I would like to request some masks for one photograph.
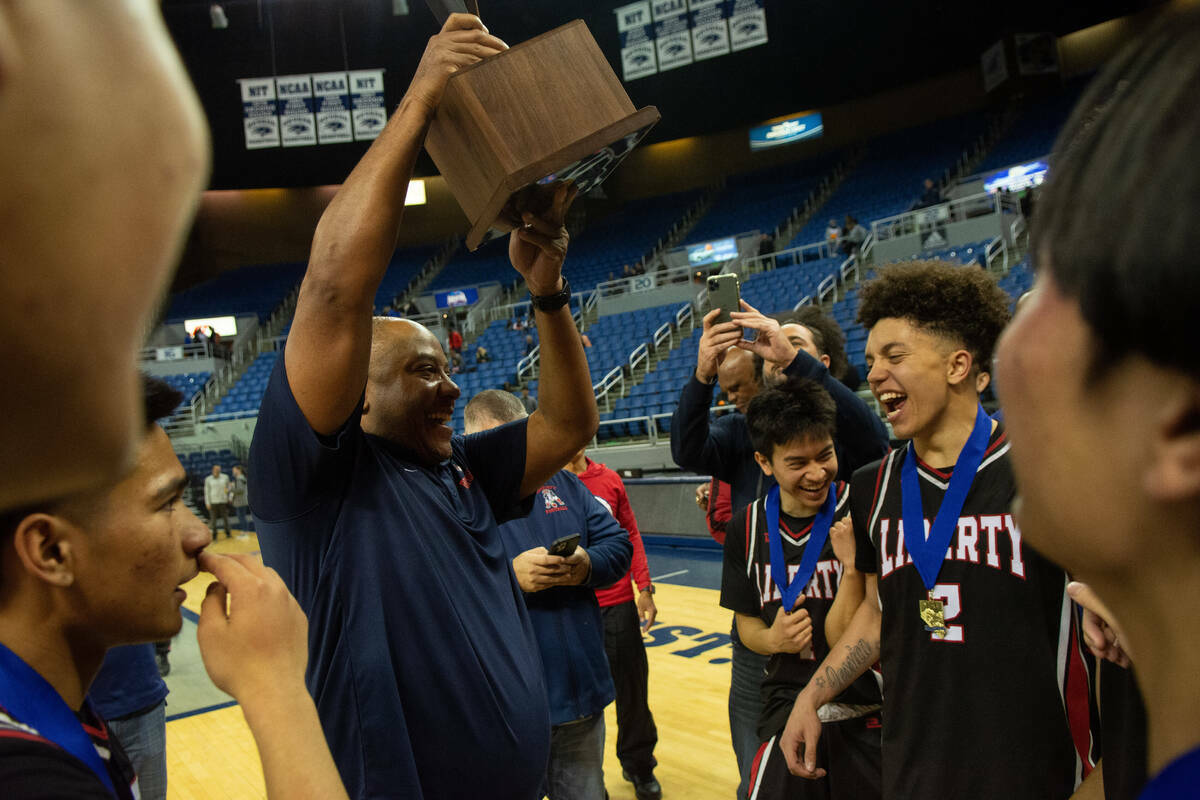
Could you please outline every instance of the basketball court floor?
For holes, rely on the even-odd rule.
[[[729,737],[727,707],[731,651],[729,640],[731,614],[719,607],[720,551],[648,546],[647,554],[657,593],[658,619],[645,638],[650,668],[650,704],[659,732],[657,775],[666,798],[694,800],[728,800],[736,791],[737,771]],[[203,573],[187,585],[183,628],[172,644],[167,716],[168,797],[172,800],[249,800],[266,797],[256,747],[237,705],[207,679],[195,639],[197,613],[211,576]],[[615,706],[606,708],[607,742],[604,772],[611,800],[634,800],[632,785],[624,781],[615,754]],[[220,553],[258,553],[257,539],[252,534],[244,539],[222,539],[211,548]]]

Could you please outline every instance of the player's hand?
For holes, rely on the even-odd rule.
[[[792,611],[788,613],[781,606],[778,610],[770,630],[773,652],[800,653],[810,646],[812,641],[812,622],[807,610],[799,607],[805,601],[805,595],[801,594],[797,599]]]
[[[780,740],[780,746],[789,770],[792,774],[809,779],[818,779],[826,775],[826,770],[817,766],[816,761],[817,747],[821,734],[821,724],[815,706],[803,690],[794,703]]]
[[[1121,630],[1112,613],[1094,591],[1086,584],[1079,582],[1070,582],[1067,587],[1068,594],[1083,610],[1081,629],[1089,649],[1096,657],[1106,659],[1128,669],[1131,663],[1131,658],[1123,643],[1124,639]]]
[[[561,290],[561,269],[568,249],[569,236],[564,225],[565,216],[578,191],[577,186],[559,183],[551,187],[539,188],[539,193],[553,192],[544,211],[537,213],[527,210],[521,213],[521,224],[512,231],[509,242],[509,256],[512,264],[525,280],[531,293],[536,296],[551,295]]]
[[[636,604],[641,623],[641,629],[643,633],[647,631],[653,625],[657,615],[657,609],[651,591],[644,590],[638,592]]]
[[[830,539],[835,556],[843,566],[844,570],[856,570],[856,544],[851,516],[846,516],[833,524],[830,530]]]
[[[736,344],[742,337],[742,327],[732,322],[718,323],[716,318],[721,314],[721,309],[712,309],[702,318],[703,332],[699,342],[697,365],[695,375],[697,379],[704,383],[709,383],[716,377],[719,366],[723,362],[727,349]]]
[[[253,702],[257,697],[283,690],[303,689],[307,656],[307,618],[277,573],[250,555],[220,555],[204,551],[198,556],[199,568],[214,575],[218,580],[211,584],[203,601],[197,629],[197,638],[205,668],[215,685],[244,704]]]
[[[564,583],[571,572],[564,557],[550,555],[546,547],[538,547],[526,551],[515,557],[512,562],[513,570],[521,589],[528,593],[540,591]]]
[[[704,483],[697,486],[695,493],[695,499],[698,506],[701,510],[707,513],[711,488],[711,483]]]
[[[745,300],[740,300],[740,306],[744,310],[730,314],[732,321],[741,328],[749,328],[758,332],[754,341],[747,341],[739,337],[736,346],[756,354],[766,361],[784,368],[796,358],[796,348],[783,334],[777,321],[766,316],[748,304]]]
[[[590,556],[584,548],[577,546],[575,550],[570,556],[565,557],[564,562],[568,569],[567,577],[563,581],[563,585],[579,585],[587,581],[591,574]]]
[[[503,41],[491,35],[478,17],[468,14],[456,13],[450,15],[439,33],[430,38],[405,97],[417,103],[431,116],[436,112],[447,82],[452,74],[464,67],[509,48]]]

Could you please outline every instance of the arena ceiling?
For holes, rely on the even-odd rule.
[[[981,52],[1007,32],[1045,31],[1062,34],[1157,4],[1156,0],[1090,0],[1086,3],[1057,0],[1006,0],[999,2],[916,0],[883,3],[876,0],[765,0],[768,44],[625,83],[636,106],[657,105],[663,117],[651,140],[663,140],[730,129],[782,114],[833,104],[978,64]],[[213,28],[210,0],[163,0],[164,15],[205,106],[214,137],[213,189],[340,183],[367,147],[361,143],[246,151],[237,79],[352,69],[385,69],[388,106],[398,102],[436,25],[423,0],[407,0],[408,14],[393,14],[396,0],[218,0],[229,27]],[[613,10],[628,0],[481,0],[481,14],[493,33],[514,44],[578,17],[585,20],[604,53],[620,74],[619,40]],[[417,172],[432,174],[432,164],[423,158]]]

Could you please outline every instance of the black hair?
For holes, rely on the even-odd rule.
[[[781,324],[793,323],[803,325],[812,333],[813,342],[818,351],[830,358],[829,371],[837,380],[843,380],[849,370],[850,366],[845,347],[846,342],[844,333],[838,324],[818,307],[809,304],[789,313],[781,320]]]
[[[143,400],[143,413],[147,430],[154,424],[170,415],[178,406],[183,398],[182,393],[172,387],[163,380],[143,373],[141,377]],[[86,492],[81,495],[73,495],[14,508],[0,513],[0,541],[6,541],[14,534],[19,523],[26,517],[34,513],[55,511],[68,502],[86,495]]]
[[[1200,12],[1165,13],[1146,35],[1116,56],[1090,85],[1061,132],[1052,155],[1047,179],[1031,229],[1031,250],[1036,268],[1045,269],[1065,295],[1075,300],[1097,341],[1088,373],[1095,379],[1127,355],[1138,354],[1157,364],[1200,379],[1200,356],[1193,337],[1185,334],[1200,303],[1200,271],[1195,263],[1200,249],[1200,228],[1192,217],[1200,206],[1200,115],[1194,106],[1200,94]]]
[[[884,318],[901,318],[958,344],[970,352],[975,369],[992,372],[991,364],[996,341],[1009,319],[1009,297],[983,269],[937,261],[912,261],[884,268],[861,288],[858,321],[868,329]]]
[[[791,377],[782,384],[759,392],[750,402],[746,414],[752,444],[755,450],[770,459],[775,448],[803,438],[834,437],[836,430],[836,406],[831,396],[818,382],[806,378]]]

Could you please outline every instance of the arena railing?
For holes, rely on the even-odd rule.
[[[600,298],[604,298],[652,290],[663,286],[688,282],[698,275],[705,275],[720,271],[725,265],[734,263],[735,259],[731,259],[725,262],[698,267],[690,265],[685,265],[648,271],[643,274],[607,281],[597,284],[596,291]]]
[[[597,433],[593,438],[591,446],[598,447],[600,431],[606,427],[640,422],[645,425],[646,433],[638,436],[626,437],[631,440],[625,444],[642,444],[651,446],[655,445],[661,440],[669,439],[669,426],[662,425],[660,421],[670,419],[673,415],[672,411],[650,415],[632,416],[608,420],[600,420]],[[710,408],[710,414],[719,415],[729,412],[734,406],[715,406]]]
[[[876,241],[885,241],[899,236],[930,232],[944,225],[1002,211],[1002,199],[1000,193],[993,194],[985,192],[875,220],[871,223],[872,235]]]

